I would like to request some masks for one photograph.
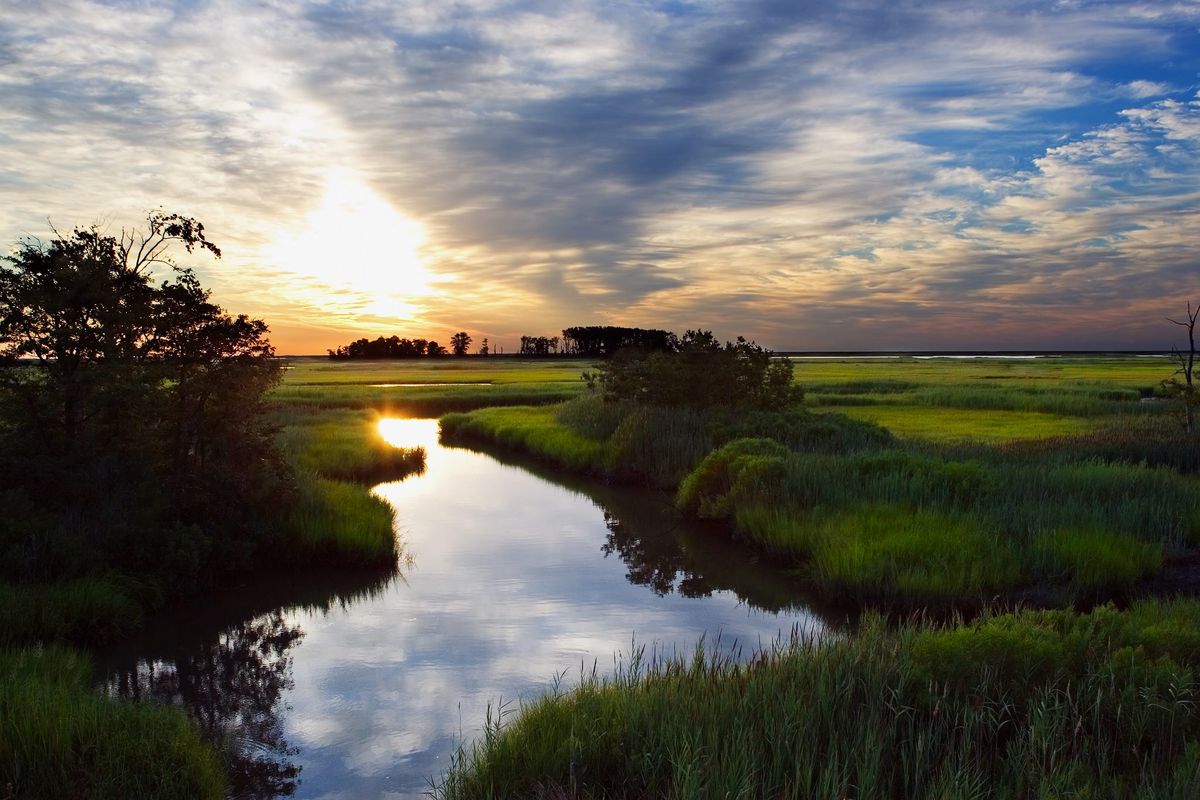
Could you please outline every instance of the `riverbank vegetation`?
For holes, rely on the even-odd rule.
[[[493,441],[567,468],[621,480],[650,482],[674,493],[682,513],[724,521],[733,536],[804,573],[814,592],[852,608],[970,610],[997,599],[1057,604],[1128,596],[1143,581],[1193,550],[1200,539],[1200,492],[1196,492],[1197,442],[1183,431],[1149,378],[1164,375],[1165,358],[1154,361],[1155,374],[1137,360],[1053,360],[1037,366],[1002,361],[951,365],[914,361],[911,376],[901,379],[894,364],[864,365],[836,364],[803,365],[806,401],[776,399],[765,407],[755,392],[721,387],[713,392],[689,391],[690,385],[719,385],[722,371],[705,362],[690,379],[685,358],[668,370],[655,363],[673,355],[657,354],[611,359],[584,378],[596,388],[557,406],[492,408],[442,417],[446,437]],[[954,371],[969,379],[958,385],[928,379]],[[745,398],[744,407],[702,400],[720,395]]]
[[[1200,775],[1199,602],[1140,602],[1124,613],[1106,606],[1087,613],[1049,611],[999,615],[947,627],[912,623],[889,627],[878,616],[865,619],[856,635],[819,642],[797,641],[766,652],[744,664],[698,652],[694,660],[659,659],[640,650],[609,679],[587,674],[578,686],[493,716],[480,743],[463,750],[435,794],[446,799],[513,797],[1030,798],[1034,797],[1181,798],[1193,796]]]
[[[90,692],[91,673],[85,656],[55,643],[95,646],[121,638],[165,604],[239,575],[311,564],[395,569],[398,556],[390,507],[357,482],[384,471],[397,478],[422,466],[423,453],[378,445],[347,458],[374,431],[370,420],[333,427],[297,425],[283,436],[271,418],[268,394],[282,374],[262,320],[231,316],[212,302],[192,271],[171,262],[170,249],[221,256],[196,220],[155,211],[143,231],[108,235],[92,227],[47,241],[27,240],[0,267],[0,483],[0,648],[0,796],[178,797],[223,795],[218,741],[202,744],[179,710],[126,705]]]

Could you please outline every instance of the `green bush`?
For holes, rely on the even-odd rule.
[[[681,510],[702,518],[728,518],[732,512],[730,496],[749,466],[753,471],[755,480],[761,480],[761,471],[768,468],[777,471],[789,451],[775,440],[760,438],[742,438],[730,442],[713,451],[691,472],[680,482],[676,497],[676,504]]]

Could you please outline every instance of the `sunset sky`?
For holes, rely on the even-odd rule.
[[[446,341],[458,329],[513,349],[520,334],[553,335],[566,325],[609,323],[744,334],[776,350],[1166,348],[1179,341],[1179,329],[1164,320],[1200,298],[1200,1],[1158,2],[643,2],[496,0],[301,3],[261,2],[99,3],[57,0],[0,5],[0,235],[4,248],[56,226],[137,224],[153,206],[198,217],[226,257],[191,260],[223,307],[265,318],[281,353],[315,353],[364,335],[418,336]]]

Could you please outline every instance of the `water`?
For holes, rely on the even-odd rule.
[[[380,429],[395,445],[424,445],[428,464],[423,475],[373,488],[394,506],[403,554],[398,575],[324,574],[258,580],[171,611],[103,660],[111,692],[183,705],[209,733],[233,736],[238,757],[233,794],[246,797],[359,798],[420,797],[447,767],[457,746],[478,736],[489,709],[508,711],[595,666],[604,674],[636,647],[690,654],[702,636],[711,648],[752,650],[792,631],[821,635],[821,618],[795,602],[803,589],[789,574],[751,558],[719,532],[685,522],[661,494],[551,474],[534,466],[503,463],[492,455],[441,446],[434,420],[388,420]]]

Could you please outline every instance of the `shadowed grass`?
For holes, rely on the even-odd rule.
[[[40,583],[0,583],[0,641],[16,642],[46,640],[67,640],[92,644],[102,644],[115,640],[140,627],[143,617],[143,602],[128,579],[113,575],[92,575],[64,581]]]
[[[40,650],[0,650],[0,796],[34,800],[74,797],[123,799],[128,798],[211,798],[215,800],[225,797],[223,769],[217,754],[204,744],[181,710],[117,701],[95,693],[91,687],[92,671],[87,659],[74,651],[53,647]]]
[[[996,798],[1071,797],[1108,798],[1182,798],[1192,796],[1200,770],[1199,604],[1183,602],[1138,604],[1126,615],[1105,607],[1085,616],[1067,612],[1010,614],[944,630],[911,624],[892,630],[869,618],[857,635],[815,645],[797,641],[743,664],[699,654],[691,661],[645,659],[641,650],[609,679],[585,675],[579,687],[525,704],[516,713],[493,715],[481,742],[462,752],[434,795],[443,798],[558,797],[811,797]]]

